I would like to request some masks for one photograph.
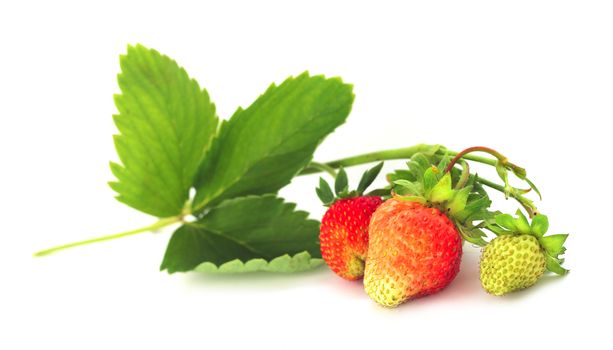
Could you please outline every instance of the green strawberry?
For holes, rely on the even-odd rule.
[[[534,217],[531,224],[519,210],[516,219],[507,214],[500,214],[496,216],[496,226],[490,227],[499,235],[483,249],[480,264],[480,277],[482,286],[488,293],[499,296],[534,285],[547,269],[562,276],[569,271],[560,266],[564,260],[557,257],[565,252],[564,243],[568,235],[562,234],[544,236],[548,228],[548,220],[546,216],[541,214]]]

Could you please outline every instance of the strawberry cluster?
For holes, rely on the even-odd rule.
[[[349,192],[346,172],[341,168],[335,178],[336,197],[328,184],[322,179],[316,192],[329,208],[323,217],[320,234],[322,256],[330,268],[340,277],[350,280],[362,278],[366,292],[375,301],[383,306],[394,307],[408,300],[438,292],[450,284],[459,272],[464,239],[483,248],[480,270],[481,285],[489,294],[502,295],[532,286],[547,270],[562,275],[568,271],[561,267],[563,260],[558,257],[565,252],[564,243],[568,234],[545,236],[548,226],[548,218],[537,211],[533,203],[520,194],[528,192],[510,186],[508,182],[508,170],[527,182],[537,191],[533,183],[526,179],[525,170],[509,162],[497,152],[483,147],[475,147],[459,153],[454,157],[420,153],[413,156],[408,163],[408,169],[398,170],[386,176],[389,184],[366,195],[362,194],[380,171],[382,164],[365,172],[358,190]],[[489,210],[492,202],[482,186],[493,184],[472,174],[464,157],[473,151],[484,151],[494,155],[498,160],[494,164],[504,183],[498,189],[517,200],[533,219],[531,223],[521,210],[517,210],[517,217]],[[498,235],[488,243],[485,229]]]

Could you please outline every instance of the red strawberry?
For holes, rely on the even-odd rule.
[[[339,199],[332,204],[323,217],[320,232],[321,253],[324,260],[335,273],[345,279],[354,280],[361,278],[364,273],[364,263],[368,249],[368,229],[371,216],[382,202],[381,197],[367,196]]]
[[[434,293],[447,286],[455,277],[459,270],[462,251],[462,240],[453,222],[444,214],[439,209],[428,207],[420,203],[394,198],[388,200],[378,208],[372,217],[369,229],[370,243],[365,271],[364,285],[369,296],[384,306],[393,307],[409,299]]]
[[[364,172],[356,191],[348,191],[348,179],[346,173],[341,167],[335,177],[334,193],[327,182],[320,178],[320,184],[316,190],[317,194],[324,204],[329,207],[322,220],[320,231],[320,245],[323,259],[334,272],[343,278],[350,280],[355,280],[361,278],[364,272],[364,262],[368,249],[368,227],[371,215],[382,202],[381,198],[377,196],[364,196],[363,194],[366,189],[374,180],[382,168],[383,162]]]

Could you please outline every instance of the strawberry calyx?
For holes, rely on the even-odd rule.
[[[462,162],[462,170],[453,168],[446,172],[450,157],[444,157],[436,166],[432,164],[432,159],[423,154],[415,154],[408,163],[409,171],[402,173],[397,172],[388,177],[392,185],[392,195],[402,200],[418,202],[426,206],[436,208],[447,215],[455,224],[463,239],[479,246],[483,246],[488,243],[483,239],[487,235],[481,230],[492,223],[495,214],[488,210],[491,203],[488,195],[477,181],[477,176],[471,174],[467,163]]]
[[[329,206],[339,199],[362,196],[366,190],[376,178],[384,165],[382,161],[375,166],[365,171],[362,176],[358,185],[357,189],[349,191],[349,182],[347,174],[343,167],[339,168],[338,173],[335,173],[334,192],[328,182],[321,177],[319,180],[319,185],[316,189],[317,195],[325,206]]]
[[[561,266],[565,259],[558,257],[564,254],[566,250],[564,244],[569,234],[557,234],[545,236],[549,227],[549,222],[547,216],[542,214],[534,216],[530,223],[526,216],[518,209],[516,213],[517,217],[507,214],[500,213],[495,216],[495,223],[490,224],[487,228],[498,236],[507,235],[532,235],[537,239],[546,256],[546,269],[559,275],[563,275],[570,271]]]

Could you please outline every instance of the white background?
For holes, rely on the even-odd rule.
[[[611,285],[609,256],[613,242],[611,227],[611,118],[613,114],[613,9],[608,1],[418,2],[306,2],[302,5],[258,0],[245,3],[227,1],[186,3],[175,1],[163,4],[104,1],[95,6],[84,2],[3,2],[0,6],[0,215],[3,224],[0,239],[0,349],[106,349],[327,348],[480,348],[499,349],[543,346],[565,348],[610,344]],[[52,245],[150,224],[154,219],[116,202],[106,182],[112,179],[107,162],[116,158],[112,142],[113,93],[117,92],[118,57],[129,43],[142,43],[174,58],[211,93],[221,117],[226,118],[239,106],[246,106],[270,84],[308,69],[312,73],[340,76],[355,86],[356,100],[349,120],[322,144],[315,158],[328,160],[375,150],[401,147],[423,142],[444,144],[455,150],[474,145],[492,146],[526,168],[545,196],[540,208],[550,216],[552,233],[570,232],[566,266],[573,271],[564,278],[546,277],[532,289],[500,299],[482,292],[478,279],[478,249],[466,245],[462,269],[456,280],[443,292],[388,311],[368,299],[359,282],[345,282],[324,268],[297,275],[208,276],[193,273],[169,275],[157,271],[170,232],[142,235],[68,251],[35,260],[31,252]],[[313,192],[318,177],[299,178],[281,193],[318,218],[323,212]],[[499,198],[504,209],[516,206]]]

